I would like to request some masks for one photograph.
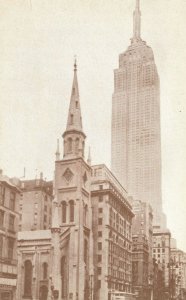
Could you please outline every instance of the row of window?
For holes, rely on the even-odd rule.
[[[129,213],[127,209],[125,208],[123,203],[119,200],[112,197],[110,197],[109,202],[112,207],[126,220],[130,222],[131,222],[132,218]]]
[[[15,240],[14,238],[6,237],[6,238],[2,235],[0,235],[0,257],[6,258],[11,260],[12,258],[13,260],[14,254],[14,248]],[[3,253],[4,248],[5,249],[7,249],[6,253]]]
[[[13,210],[14,212],[15,208],[15,203],[16,197],[16,193],[12,191],[10,191],[10,193],[8,189],[9,194],[8,197],[9,195],[9,206],[10,210]],[[6,194],[7,190],[6,192],[6,187],[4,185],[0,185],[0,205],[4,205],[5,203]]]
[[[67,221],[67,203],[66,201],[62,201],[61,205],[62,209],[62,223],[66,223]],[[69,203],[69,222],[74,222],[74,205],[75,205],[73,200],[70,200]]]
[[[114,244],[114,243],[109,241],[109,251],[114,254],[115,254],[119,257],[125,258],[127,259],[131,259],[131,252],[129,252],[118,245]]]
[[[8,219],[8,230],[12,231],[14,232],[15,230],[14,226],[15,220],[15,216],[11,214],[9,214]],[[6,214],[4,210],[0,210],[0,228],[1,230],[5,230],[5,226],[4,222],[5,224],[4,220],[5,222],[5,216],[7,213]]]
[[[24,297],[31,297],[32,295],[32,276],[33,271],[32,264],[30,260],[26,260],[24,264]],[[45,261],[42,265],[42,279],[44,280],[48,279],[48,265]]]

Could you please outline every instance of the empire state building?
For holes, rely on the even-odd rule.
[[[129,195],[138,200],[151,204],[154,216],[154,224],[158,225],[162,225],[162,204],[161,181],[161,152],[160,129],[160,93],[159,78],[152,50],[141,37],[141,14],[139,4],[139,0],[136,0],[136,6],[133,15],[133,35],[130,45],[127,50],[119,55],[119,68],[114,71],[114,91],[112,101],[112,161],[111,163],[113,172],[121,183],[127,190]]]

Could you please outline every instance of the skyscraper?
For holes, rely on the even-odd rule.
[[[119,68],[114,71],[114,90],[112,102],[112,170],[121,183],[127,190],[129,195],[138,200],[144,201],[151,204],[153,208],[154,218],[154,224],[161,224],[162,210],[161,179],[161,152],[160,129],[160,95],[159,78],[152,50],[141,37],[141,14],[139,4],[139,0],[136,0],[136,6],[133,15],[133,35],[130,45],[126,51],[120,54],[119,59]]]

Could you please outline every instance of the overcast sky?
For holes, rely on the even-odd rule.
[[[54,169],[54,154],[56,150],[56,139],[60,138],[62,151],[62,141],[61,134],[65,131],[73,74],[73,57],[77,54],[78,62],[78,75],[84,130],[87,136],[86,148],[91,145],[92,159],[94,164],[103,163],[110,167],[110,148],[111,102],[113,90],[113,69],[118,67],[118,55],[125,50],[129,44],[132,33],[132,15],[135,4],[135,0],[27,0],[0,0],[0,166],[8,176],[23,177],[23,170],[26,166],[26,178],[35,178],[37,172],[43,171],[46,178],[51,180]],[[186,222],[184,223],[186,212],[186,137],[186,20],[186,0],[141,0],[142,24],[142,37],[153,50],[160,78],[161,88],[161,128],[162,146],[163,204],[168,220],[168,225],[174,237],[177,237],[179,247],[186,250]]]

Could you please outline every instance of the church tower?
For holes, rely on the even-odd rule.
[[[61,229],[60,242],[60,267],[61,289],[59,293],[59,299],[67,300],[68,299],[78,300],[89,299],[90,295],[90,277],[93,273],[92,251],[92,212],[90,194],[91,167],[84,159],[85,142],[86,136],[83,131],[80,104],[78,84],[77,73],[77,65],[75,60],[74,67],[74,75],[68,116],[66,129],[62,136],[64,147],[63,159],[60,161],[59,150],[59,145],[56,153],[55,174],[55,184],[54,191],[59,212],[59,225]]]

